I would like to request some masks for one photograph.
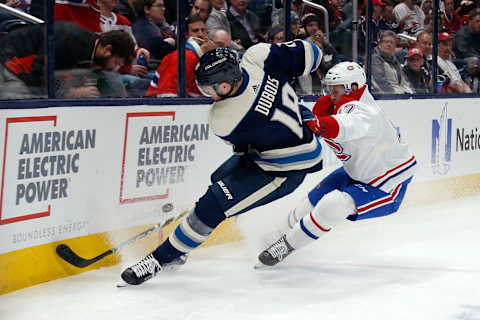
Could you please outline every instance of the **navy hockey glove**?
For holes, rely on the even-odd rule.
[[[310,109],[303,105],[299,105],[302,121],[302,123],[305,123],[311,121],[316,120],[316,118]]]

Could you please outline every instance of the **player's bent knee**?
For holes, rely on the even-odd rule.
[[[336,190],[334,190],[323,197],[322,199],[313,210],[312,214],[316,221],[321,224],[323,228],[329,229],[335,226],[342,221],[355,212],[356,208],[355,203],[352,197],[347,193]]]

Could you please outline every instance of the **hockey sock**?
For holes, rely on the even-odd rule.
[[[287,220],[289,230],[290,229],[292,229],[299,221],[302,218],[306,215],[310,213],[314,208],[314,207],[311,203],[308,197],[305,197],[289,214]]]
[[[213,229],[204,224],[198,217],[194,209],[192,210],[182,222],[178,225],[174,231],[163,244],[159,246],[153,253],[154,257],[158,260],[164,263],[169,262],[191,251],[203,243],[212,231]]]
[[[324,196],[322,200],[318,202],[317,206],[308,214],[302,218],[300,220],[291,230],[287,232],[286,237],[287,241],[293,248],[298,249],[306,245],[324,235],[328,232],[335,226],[355,211],[355,204],[350,195],[335,190]]]
[[[169,262],[191,251],[203,243],[208,237],[215,227],[219,224],[226,218],[223,212],[218,205],[213,192],[209,189],[205,195],[197,202],[195,209],[190,212],[187,216],[176,228],[166,241],[159,246],[153,253],[154,257],[163,263]]]

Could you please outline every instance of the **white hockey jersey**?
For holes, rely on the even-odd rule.
[[[351,178],[378,188],[386,192],[391,192],[396,186],[412,177],[416,168],[416,160],[407,143],[403,142],[399,133],[380,106],[376,103],[366,86],[358,91],[362,94],[358,100],[349,101],[336,107],[332,116],[338,122],[338,135],[333,138],[324,138],[325,142],[333,149],[336,155],[343,163],[345,170]]]

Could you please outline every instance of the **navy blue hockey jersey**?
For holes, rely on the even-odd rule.
[[[293,77],[309,74],[319,66],[322,58],[321,50],[315,45],[307,41],[297,40],[276,45],[266,44],[258,44],[248,49],[242,57],[241,66],[244,78],[241,86],[234,96],[227,99],[216,102],[210,110],[209,119],[210,125],[216,135],[234,146],[234,151],[245,152],[263,169],[275,175],[283,176],[296,171],[312,172],[321,169],[322,147],[317,137],[307,128],[302,126],[298,97],[290,84]]]

